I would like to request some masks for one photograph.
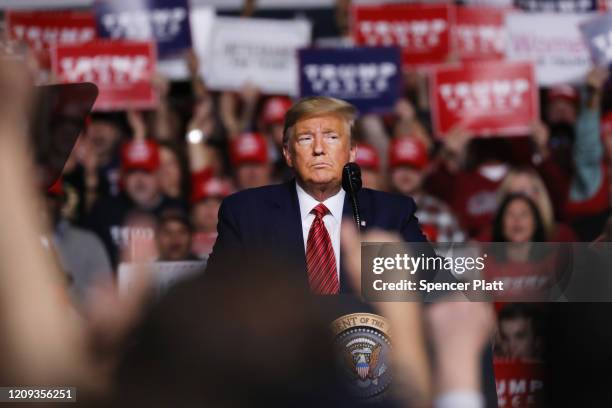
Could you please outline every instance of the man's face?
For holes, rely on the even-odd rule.
[[[186,260],[190,254],[191,242],[191,234],[187,226],[182,222],[175,220],[170,220],[163,223],[158,230],[157,235],[158,251],[160,256],[160,260],[165,261],[177,261]]]
[[[204,232],[215,232],[216,230],[218,219],[218,213],[221,202],[220,198],[211,197],[200,201],[192,209],[192,221],[197,231]]]
[[[94,148],[97,155],[109,155],[120,138],[120,131],[113,123],[105,121],[93,121],[89,127],[88,127],[86,135]]]
[[[345,164],[355,160],[356,148],[351,146],[350,133],[350,127],[340,115],[329,114],[297,120],[292,134],[283,150],[288,166],[294,168],[300,181],[307,186],[340,186],[342,179],[342,169]]]
[[[236,184],[239,189],[255,188],[271,184],[271,178],[272,168],[270,164],[266,163],[246,163],[238,166],[236,170]]]
[[[412,194],[418,191],[421,187],[424,176],[422,171],[420,171],[409,166],[399,166],[391,170],[391,183],[394,189],[400,193],[406,195]]]
[[[173,193],[180,193],[181,187],[181,171],[180,164],[176,156],[170,149],[164,147],[160,149],[160,166],[157,175],[159,179],[159,184],[162,191],[169,195],[173,195]]]
[[[561,98],[550,101],[548,108],[548,118],[550,124],[565,123],[574,124],[577,118],[577,114],[575,106],[570,102]]]
[[[137,205],[146,208],[153,206],[159,198],[159,189],[158,180],[156,174],[140,170],[136,170],[134,171],[130,171],[125,177],[125,188],[128,195]]]
[[[519,358],[531,358],[535,357],[536,351],[536,341],[534,332],[533,332],[530,320],[522,317],[502,320],[499,325],[502,352],[506,357]]]

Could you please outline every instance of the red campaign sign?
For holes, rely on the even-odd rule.
[[[537,395],[544,389],[543,372],[543,366],[542,362],[498,359],[494,359],[494,368],[498,401],[498,408],[533,408],[537,407]]]
[[[455,126],[460,126],[478,136],[515,136],[528,134],[532,122],[539,117],[538,89],[532,64],[524,62],[502,62],[492,61],[464,64],[455,66],[437,67],[432,73],[430,90],[431,94],[433,123],[438,137],[442,137]]]
[[[54,44],[78,44],[94,40],[96,36],[96,24],[94,15],[89,12],[61,11],[34,11],[30,12],[16,11],[7,11],[6,17],[7,30],[10,40],[23,41],[35,52],[41,66],[46,69],[50,68],[49,49]]]
[[[454,20],[454,6],[450,4],[390,4],[381,5],[353,6],[352,11],[353,16],[352,36],[357,45],[374,46],[399,46],[402,50],[403,67],[409,67],[438,64],[446,62],[453,46],[452,35],[452,28]]]
[[[462,61],[487,60],[500,60],[504,57],[506,41],[505,20],[505,13],[503,9],[490,7],[457,7],[456,12],[455,38],[457,42],[458,53]]]
[[[612,10],[612,0],[599,0],[599,9],[602,11],[608,11]]]
[[[99,87],[99,95],[94,106],[94,110],[117,110],[133,108],[144,109],[155,107],[157,101],[157,97],[151,85],[151,80],[155,71],[156,59],[155,44],[150,42],[136,42],[116,40],[102,40],[80,45],[62,45],[52,48],[51,52],[53,72],[61,82],[67,83],[78,82],[93,82]]]

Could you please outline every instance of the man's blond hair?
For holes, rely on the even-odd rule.
[[[283,135],[283,145],[287,145],[290,137],[293,133],[295,124],[302,119],[330,114],[338,115],[344,118],[349,128],[349,137],[351,136],[352,130],[357,114],[357,109],[351,104],[345,101],[336,98],[320,96],[313,96],[301,99],[288,110],[285,116]]]

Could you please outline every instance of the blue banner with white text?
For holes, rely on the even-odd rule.
[[[361,48],[341,48],[303,49],[299,51],[300,67],[300,90],[301,96],[323,95],[343,99],[355,105],[362,114],[375,112],[383,113],[392,111],[401,91],[401,56],[400,49],[396,47],[365,47]]]

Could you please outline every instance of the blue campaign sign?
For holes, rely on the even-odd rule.
[[[606,66],[612,62],[612,13],[608,13],[603,15],[596,17],[581,24],[580,29],[589,48],[592,61],[597,65],[602,66]]]
[[[401,53],[399,47],[365,47],[361,48],[339,48],[303,49],[299,51],[300,67],[300,93],[302,97],[306,96],[321,95],[339,98],[354,104],[359,110],[361,114],[368,113],[385,113],[393,110],[395,104],[401,93]]]
[[[596,11],[598,8],[597,0],[514,0],[514,6],[524,11],[537,12],[567,12],[571,13],[590,12]]]
[[[103,38],[142,40],[151,40],[157,42],[157,50],[159,58],[175,56],[191,46],[191,35],[189,21],[189,11],[188,0],[144,0],[136,1],[114,0],[95,0],[94,5],[98,35]]]

